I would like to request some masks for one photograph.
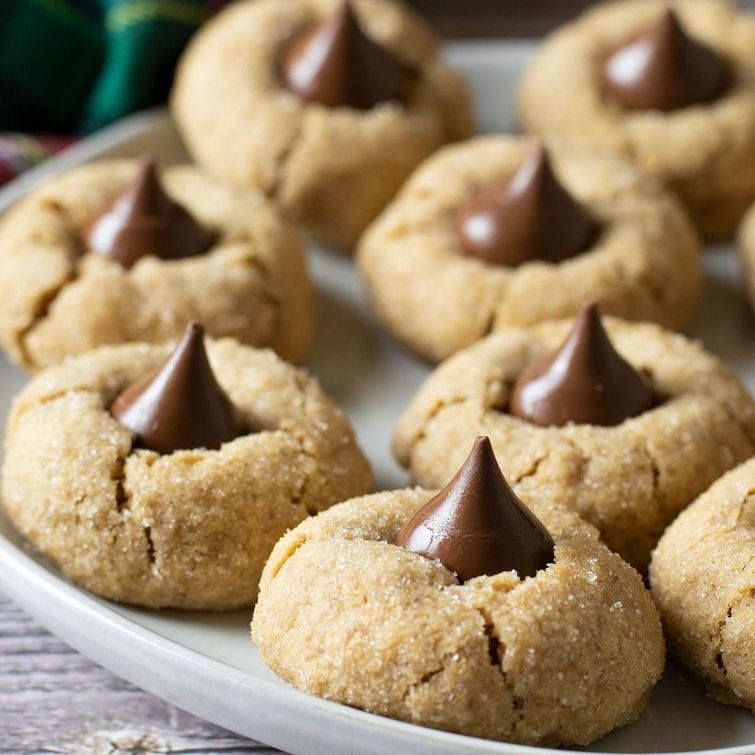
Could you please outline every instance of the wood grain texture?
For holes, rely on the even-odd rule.
[[[279,751],[239,737],[199,719],[141,691],[95,664],[49,634],[0,593],[0,754],[27,755],[39,753],[61,753],[65,755],[106,755],[160,753],[180,753],[184,755],[215,753],[229,755],[275,753]]]

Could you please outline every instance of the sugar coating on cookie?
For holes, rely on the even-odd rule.
[[[603,320],[618,354],[647,378],[659,400],[657,406],[612,427],[570,423],[562,427],[542,427],[511,415],[507,410],[514,384],[529,365],[558,347],[574,325],[572,320],[548,323],[532,328],[508,328],[492,335],[446,361],[428,378],[397,423],[393,441],[394,455],[417,483],[431,488],[445,483],[458,467],[468,446],[477,435],[488,434],[505,475],[521,498],[534,507],[539,499],[577,512],[599,529],[606,544],[638,568],[646,568],[651,550],[672,519],[717,478],[755,453],[755,403],[739,380],[720,361],[690,340],[651,324],[630,323],[608,317]]]
[[[392,197],[414,167],[443,143],[468,136],[471,132],[471,113],[465,87],[459,76],[442,64],[439,55],[439,43],[432,31],[410,9],[390,0],[353,0],[351,7],[365,34],[412,72],[411,85],[403,102],[392,98],[367,109],[308,102],[286,85],[283,68],[288,50],[300,37],[339,13],[340,0],[244,0],[221,12],[197,33],[180,63],[171,100],[172,111],[184,139],[196,160],[211,172],[237,185],[257,187],[270,196],[287,214],[317,236],[338,245],[349,246]]]
[[[755,460],[750,460],[728,473],[714,484],[674,521],[659,542],[650,565],[650,580],[653,594],[661,614],[670,649],[690,669],[704,680],[711,694],[722,702],[739,705],[755,711],[755,669],[752,662],[752,641],[755,622],[755,495]]]
[[[670,6],[653,0],[622,0],[593,9],[547,37],[524,73],[518,95],[519,120],[526,129],[537,134],[558,134],[593,146],[613,149],[635,160],[643,169],[667,183],[681,198],[698,228],[709,238],[730,237],[745,210],[755,197],[755,176],[747,167],[755,161],[755,133],[751,125],[755,119],[755,62],[751,53],[755,43],[755,21],[724,0],[679,0],[671,5],[678,27],[675,36],[685,35],[675,54],[667,48],[658,52],[658,61],[681,61],[681,70],[669,76],[669,83],[680,87],[679,97],[657,102],[654,107],[641,107],[643,97],[631,108],[620,102],[604,82],[606,61],[618,51],[642,39],[663,24]],[[633,61],[624,55],[622,78],[629,78]],[[692,82],[677,81],[685,75],[696,77]],[[659,71],[650,69],[656,84],[660,77]],[[636,49],[632,58],[637,61],[643,52]],[[686,59],[696,55],[696,66]]]
[[[541,518],[555,540],[555,562],[521,582],[513,571],[462,583],[442,564],[392,544],[406,520],[433,495],[429,490],[413,489],[384,492],[343,503],[297,527],[278,542],[264,571],[251,631],[265,662],[285,680],[304,691],[390,717],[459,733],[530,744],[584,744],[638,717],[664,665],[664,645],[657,612],[637,573],[600,543],[594,530],[573,515],[542,509]]]
[[[104,347],[39,373],[15,400],[6,433],[2,488],[4,506],[17,529],[74,581],[104,597],[145,606],[220,610],[252,605],[265,560],[281,534],[307,517],[351,495],[366,493],[372,484],[369,466],[358,447],[347,419],[309,376],[282,361],[271,350],[254,350],[229,339],[207,340],[206,347],[214,375],[250,431],[222,444],[217,450],[189,449],[163,455],[147,449],[108,411],[115,397],[165,362],[173,347],[138,344]]]
[[[533,325],[544,320],[572,316],[587,299],[599,302],[606,313],[630,319],[653,321],[676,329],[687,323],[696,311],[700,295],[699,241],[679,203],[656,181],[641,174],[630,162],[611,154],[557,142],[548,143],[548,154],[559,182],[596,222],[599,230],[586,250],[557,262],[535,260],[513,267],[489,263],[464,253],[455,218],[471,196],[492,183],[513,176],[539,148],[539,141],[528,137],[486,136],[440,150],[414,173],[395,200],[367,230],[358,247],[358,265],[371,302],[380,319],[394,336],[424,357],[438,362],[493,331],[513,325]]]
[[[272,347],[285,358],[298,363],[308,354],[314,339],[314,298],[300,239],[283,222],[264,196],[252,190],[233,189],[188,165],[160,170],[164,190],[206,228],[212,239],[207,251],[180,259],[163,259],[154,255],[142,256],[129,268],[102,254],[89,251],[85,237],[89,225],[122,193],[128,190],[141,168],[138,160],[107,160],[81,166],[43,183],[0,220],[0,341],[14,361],[33,371],[101,345],[128,342],[161,343],[179,337],[190,320],[202,320],[211,336],[230,336],[251,345]]]

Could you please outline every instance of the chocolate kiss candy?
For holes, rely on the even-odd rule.
[[[603,89],[625,109],[670,111],[690,105],[712,101],[724,91],[729,82],[729,73],[726,64],[714,50],[688,36],[681,26],[673,10],[668,9],[655,24],[640,35],[611,53],[604,61],[601,72]]]
[[[481,575],[491,576],[514,569],[522,580],[533,575],[554,561],[554,543],[548,531],[516,495],[504,479],[487,437],[478,437],[467,459],[448,485],[414,514],[403,527],[396,540],[397,545],[431,559],[438,559],[463,582]]]
[[[521,374],[514,387],[510,403],[510,413],[537,425],[546,426],[562,426],[569,423],[613,426],[653,408],[656,403],[655,395],[643,377],[617,353],[603,327],[597,305],[592,303],[582,308],[567,339],[557,351],[533,363]]]
[[[330,107],[346,106],[366,111],[379,103],[391,100],[405,101],[413,78],[410,69],[387,50],[364,33],[350,3],[346,0],[332,17],[294,40],[286,52],[283,63],[283,76],[288,88],[307,101],[320,103]]]
[[[132,184],[110,205],[88,225],[84,233],[87,245],[92,252],[114,259],[125,268],[131,267],[141,257],[151,255],[166,259],[174,259],[193,256],[203,253],[212,243],[212,235],[197,222],[187,210],[168,196],[163,189],[157,175],[155,163],[150,160],[143,164]]]
[[[457,231],[464,251],[489,263],[513,267],[532,260],[555,262],[574,256],[588,248],[599,228],[583,208],[562,187],[553,172],[547,155],[543,147],[538,147],[511,178],[496,182],[472,197],[462,208],[457,216]]]
[[[111,414],[123,425],[137,434],[139,445],[162,454],[168,454],[181,449],[217,449],[223,444],[247,432],[237,418],[233,405],[215,378],[204,347],[204,329],[199,323],[191,323],[170,357],[162,366],[122,392],[110,407]]]

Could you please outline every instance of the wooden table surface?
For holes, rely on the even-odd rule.
[[[132,686],[79,654],[44,630],[0,592],[0,754],[27,755],[42,753],[63,753],[67,755],[106,755],[154,753],[208,754],[275,753],[279,751],[234,735],[184,712]]]

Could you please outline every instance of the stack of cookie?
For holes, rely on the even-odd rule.
[[[755,518],[749,516],[755,485],[755,401],[726,365],[678,332],[696,315],[701,295],[700,240],[732,237],[755,194],[755,23],[717,0],[624,0],[599,7],[545,40],[521,81],[518,115],[528,134],[474,137],[466,84],[441,61],[438,41],[422,21],[393,0],[240,0],[200,31],[180,63],[172,98],[172,114],[197,166],[160,167],[154,157],[87,164],[41,185],[9,212],[0,223],[0,343],[20,366],[38,373],[15,401],[6,433],[2,502],[18,530],[75,582],[107,598],[143,606],[221,610],[256,605],[251,633],[268,665],[285,680],[310,693],[386,716],[456,732],[528,744],[583,745],[639,716],[664,667],[665,641],[723,700],[755,708],[755,681],[749,650],[755,613]],[[397,421],[392,450],[418,487],[373,493],[370,469],[346,417],[302,368],[315,336],[314,299],[300,231],[356,252],[355,263],[380,324],[416,355],[439,364]],[[755,271],[755,209],[740,226],[747,271]]]

